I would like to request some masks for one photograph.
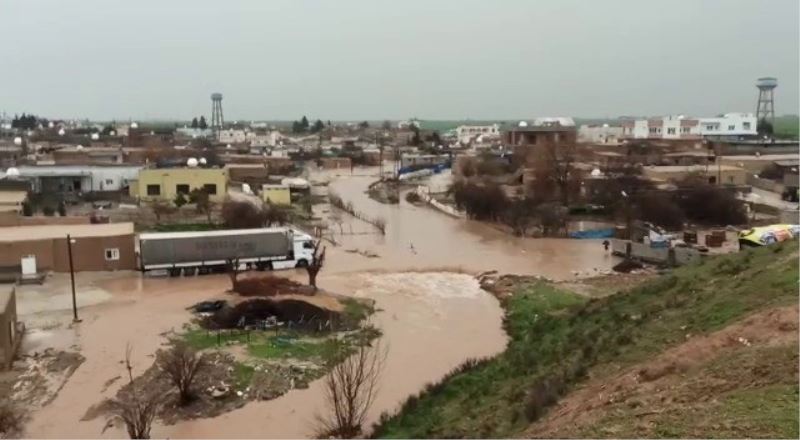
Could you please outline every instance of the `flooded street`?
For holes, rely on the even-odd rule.
[[[406,397],[419,391],[427,383],[436,381],[467,359],[494,355],[504,349],[507,338],[501,328],[502,311],[496,299],[480,289],[472,274],[488,270],[510,273],[542,275],[557,279],[610,268],[614,261],[596,240],[518,239],[481,223],[455,219],[425,207],[416,207],[401,200],[401,205],[382,205],[368,198],[365,192],[375,176],[354,176],[331,180],[330,189],[368,215],[385,217],[388,226],[385,236],[375,234],[372,226],[341,213],[341,246],[329,247],[326,266],[319,276],[319,286],[334,292],[375,299],[378,311],[372,319],[383,332],[382,342],[389,350],[377,400],[370,413],[370,423],[382,412],[395,410]],[[61,337],[36,337],[36,350],[65,341],[75,345],[86,359],[49,405],[34,413],[25,433],[29,437],[124,437],[126,433],[114,427],[101,433],[106,422],[102,418],[79,421],[90,407],[115,394],[124,381],[113,379],[125,374],[122,362],[127,342],[133,346],[134,372],[141,373],[153,363],[153,355],[170,331],[179,331],[190,317],[185,307],[202,300],[228,297],[229,279],[224,275],[184,278],[142,278],[138,273],[103,277],[84,290],[92,292],[91,299],[79,296],[81,323],[71,328],[69,302],[60,295],[46,315],[35,318],[42,328],[61,323],[56,330]],[[323,381],[317,380],[306,389],[294,390],[272,401],[254,402],[218,417],[185,421],[170,426],[154,425],[152,436],[181,438],[194,437],[306,437],[312,434],[314,416],[323,409]],[[285,271],[280,274],[305,282],[305,272]],[[369,258],[349,251],[355,249],[377,253],[379,258]],[[88,279],[92,274],[78,274],[79,279]],[[22,320],[27,319],[21,306]]]

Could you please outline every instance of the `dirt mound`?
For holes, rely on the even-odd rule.
[[[279,295],[294,294],[304,294],[306,295],[313,294],[313,288],[285,278],[269,275],[264,276],[253,276],[237,280],[234,291],[242,296],[262,296],[266,297]]]
[[[687,333],[685,342],[666,351],[649,361],[609,377],[601,374],[565,397],[548,414],[525,433],[525,437],[575,437],[590,432],[594,435],[649,437],[659,435],[648,420],[669,413],[669,417],[677,417],[675,413],[690,414],[702,411],[693,405],[715,399],[723,392],[739,389],[770,385],[792,377],[796,385],[798,305],[793,305],[756,313],[740,322],[708,335],[695,337]],[[591,430],[599,421],[614,417],[621,418],[624,413],[635,426],[626,426],[632,432],[596,432]],[[775,347],[795,347],[793,354],[788,350],[778,350],[781,362],[771,362],[765,359],[768,353],[775,355]],[[732,356],[738,360],[733,366],[730,361],[719,361]],[[694,432],[692,436],[705,437],[704,432]],[[786,356],[795,357],[794,361],[784,362]],[[780,377],[780,373],[789,364],[789,370]],[[715,363],[723,365],[714,367]]]
[[[643,265],[637,261],[631,260],[624,260],[616,265],[611,269],[617,272],[624,273],[628,273],[634,270],[642,269]]]
[[[203,327],[210,329],[221,329],[242,328],[246,326],[259,326],[268,320],[273,319],[283,323],[285,327],[299,329],[315,331],[332,330],[348,330],[349,320],[343,319],[342,314],[335,311],[329,310],[299,299],[286,299],[276,300],[264,298],[259,298],[242,302],[232,307],[224,307],[202,322]]]

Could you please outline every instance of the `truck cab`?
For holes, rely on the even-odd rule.
[[[313,259],[314,247],[314,239],[309,235],[295,230],[293,234],[294,267],[307,267]]]

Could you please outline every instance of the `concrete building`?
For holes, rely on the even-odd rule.
[[[231,143],[229,144],[244,143],[247,141],[247,132],[243,129],[224,129],[219,131],[218,135],[219,137],[219,142],[224,144]]]
[[[320,160],[320,166],[325,169],[351,169],[352,165],[351,159],[348,157],[321,157]]]
[[[69,260],[66,236],[69,234],[73,240],[73,263],[76,271],[134,270],[136,266],[133,223],[111,223],[107,224],[70,224],[6,227],[0,228],[0,268],[20,268],[23,257],[34,256],[37,272],[50,271],[69,272]]]
[[[489,125],[464,125],[458,126],[455,130],[458,142],[465,144],[482,137],[499,137],[500,133],[500,126],[497,124],[491,124]]]
[[[15,287],[12,285],[0,285],[0,369],[5,369],[10,368],[18,350],[24,331],[24,326],[17,320],[16,297]]]
[[[643,175],[652,180],[675,183],[693,175],[703,176],[711,184],[717,184],[742,186],[747,184],[747,171],[736,166],[711,164],[707,166],[700,165],[680,166],[648,166],[643,168]]]
[[[17,167],[20,178],[30,180],[34,193],[82,193],[126,190],[137,177],[143,166],[133,165],[44,165],[30,166],[24,165]]]
[[[72,146],[59,149],[52,152],[53,161],[58,165],[107,165],[120,164],[124,163],[124,150],[120,147],[83,147]]]
[[[577,137],[578,142],[592,144],[618,145],[622,142],[623,136],[623,127],[618,125],[600,124],[587,124],[579,126]]]
[[[138,173],[138,178],[131,186],[131,196],[144,200],[151,200],[158,199],[170,201],[174,200],[178,193],[188,194],[195,189],[202,189],[206,191],[212,201],[222,201],[226,196],[228,180],[228,174],[226,168],[197,168],[188,167],[184,168],[163,168],[143,169]]]
[[[759,174],[768,167],[778,164],[783,164],[787,165],[791,168],[796,168],[800,167],[800,155],[795,154],[773,154],[753,155],[731,156],[722,156],[721,159],[723,165],[737,166],[746,170],[751,174]]]
[[[261,194],[262,199],[265,203],[269,203],[277,205],[291,205],[291,192],[289,186],[287,185],[263,184]]]
[[[23,209],[23,203],[28,199],[28,192],[25,190],[19,190],[11,189],[7,190],[0,187],[0,212],[6,212],[21,213]]]
[[[741,113],[728,113],[718,117],[708,118],[695,118],[677,115],[637,120],[626,120],[622,122],[623,132],[623,137],[629,139],[663,139],[668,140],[677,139],[724,138],[734,138],[751,137],[757,135],[757,122],[753,114]]]
[[[401,154],[401,168],[418,167],[423,167],[443,164],[450,160],[449,156],[445,155],[419,154]]]

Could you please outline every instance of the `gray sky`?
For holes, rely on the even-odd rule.
[[[210,113],[210,92],[223,92],[226,119],[294,119],[304,114],[321,119],[371,119],[419,117],[427,119],[499,119],[547,115],[604,116],[680,113],[702,116],[732,111],[755,111],[757,76],[777,76],[776,113],[798,113],[798,14],[798,0],[573,0],[403,0],[157,0],[1,0],[0,5],[0,112],[31,112],[49,117],[132,118],[183,118]]]

